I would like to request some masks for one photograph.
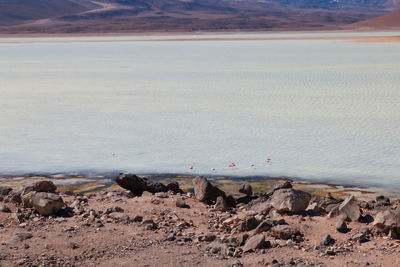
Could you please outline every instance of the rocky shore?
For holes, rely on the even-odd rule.
[[[237,192],[226,192],[203,177],[192,178],[194,193],[182,191],[180,182],[163,183],[130,174],[122,174],[114,180],[119,185],[100,192],[83,194],[58,190],[51,180],[38,181],[20,188],[0,188],[0,266],[400,266],[400,215],[399,210],[400,200],[378,195],[374,200],[365,201],[351,195],[341,199],[328,193],[322,196],[313,194],[294,188],[290,181],[277,182],[268,192],[254,192],[251,185],[242,183]]]

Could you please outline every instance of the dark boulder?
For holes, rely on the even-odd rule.
[[[116,183],[123,188],[128,190],[132,192],[136,196],[141,196],[145,190],[154,194],[158,192],[167,192],[169,189],[175,193],[183,192],[179,189],[179,185],[176,181],[171,183],[166,186],[160,182],[150,181],[146,178],[141,178],[133,174],[120,174],[115,180]]]
[[[281,189],[285,189],[292,188],[292,186],[291,182],[287,181],[282,182],[278,183],[277,183],[273,185],[269,192],[268,191],[267,195],[272,196],[275,191]]]
[[[229,208],[226,202],[223,197],[219,196],[218,198],[217,196],[216,202],[214,206],[214,210],[218,211],[222,211],[223,212],[228,210]]]
[[[118,185],[125,189],[130,190],[133,194],[137,196],[141,196],[143,192],[143,191],[147,191],[146,188],[147,188],[147,184],[145,180],[133,174],[122,174],[116,178],[115,181]]]
[[[55,192],[57,188],[53,182],[51,181],[39,181],[25,187],[22,192],[21,195],[21,196],[33,191],[38,192],[46,192],[53,193]]]
[[[194,179],[193,181],[195,196],[198,200],[207,204],[214,204],[219,196],[223,197],[226,201],[228,205],[232,205],[231,201],[227,201],[227,197],[224,191],[221,190],[217,187],[212,185],[205,177],[199,176],[195,178]]]
[[[7,196],[12,190],[12,188],[0,188],[0,196]]]
[[[250,184],[242,184],[239,189],[238,191],[241,193],[246,194],[246,195],[251,196],[253,193],[252,188]]]
[[[184,192],[180,189],[179,184],[178,182],[174,181],[171,182],[167,184],[167,187],[166,185],[168,192],[169,190],[171,191],[175,193],[175,194],[179,193],[183,193]]]

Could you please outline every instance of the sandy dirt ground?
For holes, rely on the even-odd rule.
[[[239,262],[245,266],[400,266],[400,240],[393,240],[378,234],[371,234],[367,242],[358,242],[350,238],[359,232],[359,227],[367,227],[373,232],[372,223],[348,222],[349,233],[339,233],[335,227],[338,217],[301,215],[281,215],[287,224],[299,228],[305,239],[299,243],[273,238],[269,232],[264,232],[265,238],[271,243],[271,247],[257,250],[249,253],[241,253],[239,248],[235,248],[234,253],[228,256],[210,252],[206,248],[210,243],[198,238],[205,235],[213,235],[219,240],[225,240],[231,237],[238,237],[244,233],[232,229],[223,222],[229,219],[246,218],[249,213],[243,205],[225,212],[214,211],[213,207],[200,202],[194,196],[169,194],[162,197],[149,194],[141,197],[129,197],[124,193],[113,190],[80,196],[61,194],[67,206],[73,206],[77,202],[81,203],[84,210],[81,215],[63,216],[42,216],[14,204],[0,202],[0,206],[7,205],[12,212],[0,212],[0,266],[240,266]],[[336,242],[332,245],[326,247],[319,244],[325,234],[330,234]],[[15,233],[30,233],[32,237],[15,243],[12,239]],[[175,205],[178,198],[183,199],[190,208],[180,208]],[[375,216],[377,210],[364,210],[364,214]],[[25,214],[25,219],[17,218],[16,211]],[[174,240],[168,241],[168,237],[173,231],[175,235]],[[389,209],[397,209],[394,203]]]

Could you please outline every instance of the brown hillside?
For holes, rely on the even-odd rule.
[[[394,12],[386,15],[375,18],[369,19],[355,23],[351,24],[347,26],[348,28],[357,29],[364,29],[362,28],[369,29],[400,29],[400,10],[398,10]]]

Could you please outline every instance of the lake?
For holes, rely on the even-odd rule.
[[[322,182],[400,187],[400,43],[363,43],[339,40],[294,40],[156,41],[161,38],[182,38],[178,36],[147,36],[126,37],[109,37],[0,38],[0,173],[11,174],[28,172],[129,171],[141,174],[150,173],[168,173],[245,176],[287,176]],[[229,37],[330,37],[351,35],[347,33],[288,33],[283,35],[275,34],[225,35]],[[357,35],[395,35],[400,33],[361,33]]]

